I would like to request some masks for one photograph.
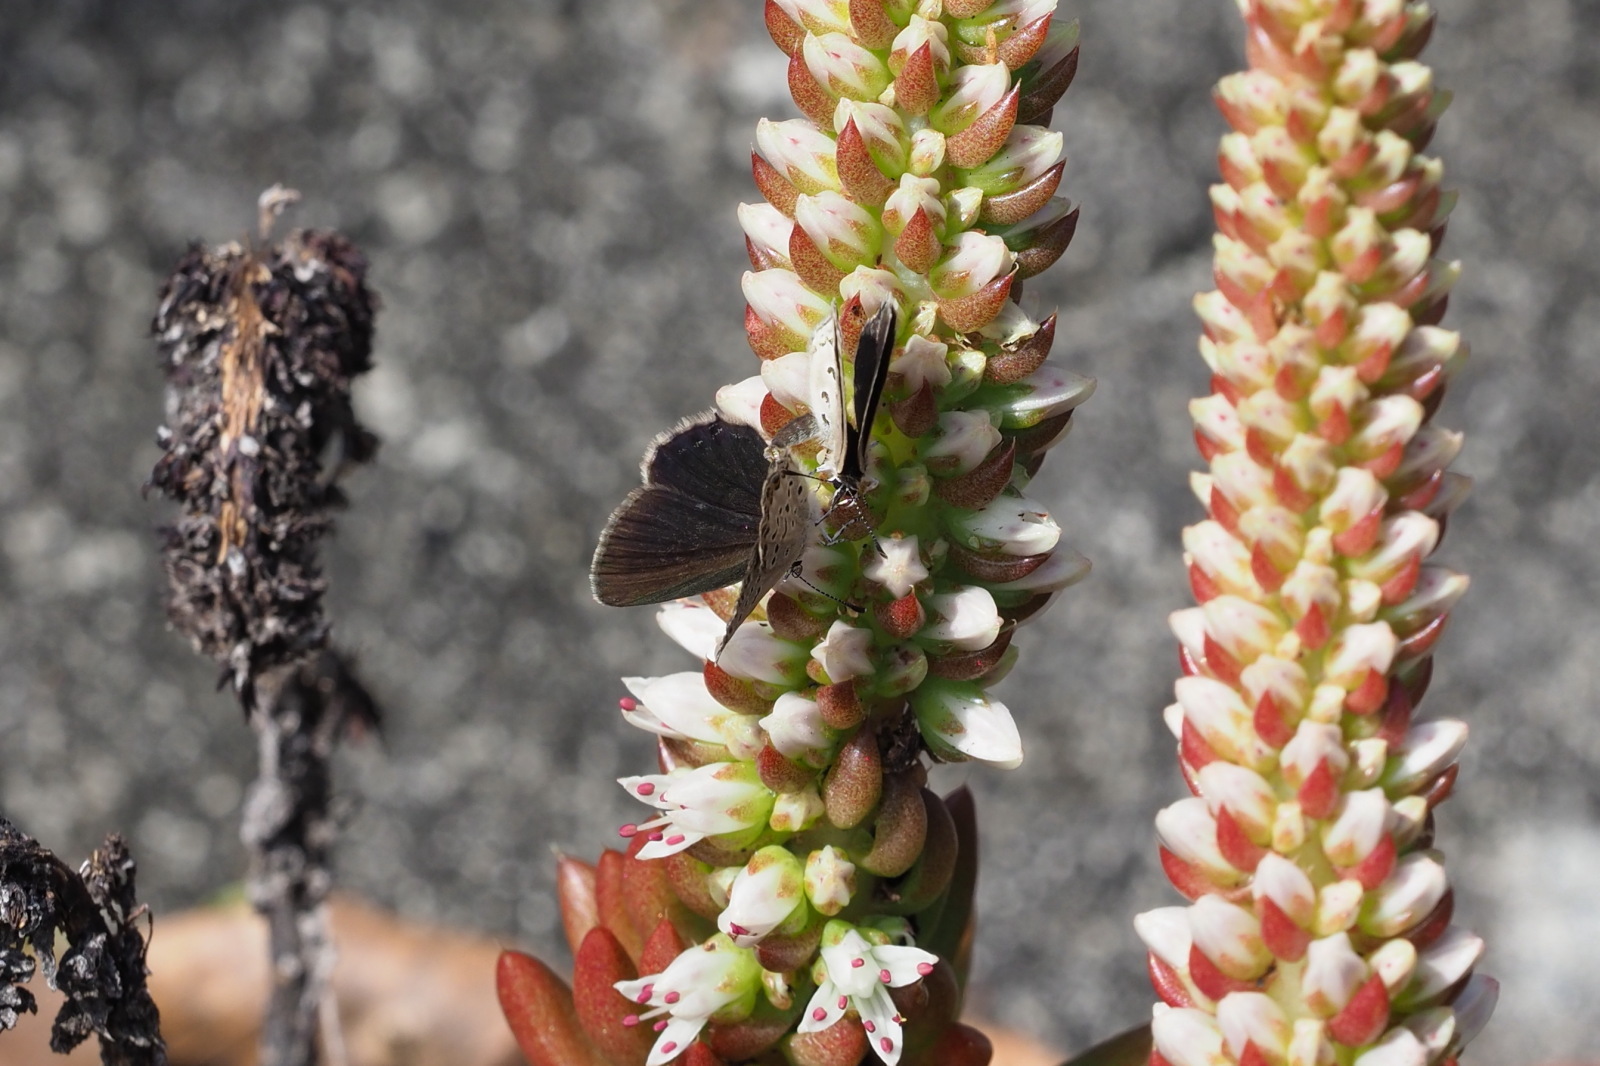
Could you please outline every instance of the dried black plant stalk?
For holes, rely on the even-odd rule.
[[[36,965],[65,998],[52,1027],[51,1046],[56,1053],[67,1054],[94,1033],[99,1038],[103,1063],[109,1066],[163,1066],[167,1062],[157,1009],[146,988],[145,941],[137,926],[145,911],[136,903],[134,861],[121,837],[112,833],[76,872],[4,818],[0,818],[0,1031],[15,1027],[21,1012],[37,1012],[36,999],[23,985],[32,978]],[[58,932],[68,948],[57,960],[55,950]]]
[[[332,816],[329,760],[341,729],[375,723],[375,705],[328,642],[317,543],[331,526],[328,510],[344,501],[334,481],[345,466],[370,459],[377,439],[357,422],[350,404],[351,379],[369,369],[376,297],[365,286],[365,259],[338,233],[298,229],[270,247],[191,247],[162,291],[153,328],[168,379],[167,424],[157,435],[165,453],[151,475],[151,485],[181,505],[181,516],[163,532],[170,622],[202,653],[219,662],[258,738],[259,772],[244,805],[242,838],[251,856],[251,901],[268,918],[274,986],[262,1033],[262,1066],[312,1066],[318,1017],[333,960],[324,904],[331,885],[330,852],[337,826]],[[262,195],[261,241],[265,245],[276,214],[296,195],[275,186]]]

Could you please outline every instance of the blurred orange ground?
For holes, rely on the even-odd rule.
[[[348,1066],[523,1066],[500,1012],[492,982],[501,943],[451,929],[409,923],[349,897],[336,897],[332,905],[332,929],[339,956],[334,976]],[[149,949],[150,985],[161,1014],[172,1066],[255,1066],[258,1016],[267,988],[264,928],[245,904],[190,911],[158,919]],[[93,1038],[70,1056],[53,1056],[48,1049],[49,1023],[60,999],[37,978],[29,986],[40,999],[40,1014],[24,1018],[16,1032],[0,1034],[0,1066],[92,1066],[101,1060]],[[997,1032],[979,1023],[995,1043],[994,1066],[1054,1066],[1063,1056],[1021,1037]]]

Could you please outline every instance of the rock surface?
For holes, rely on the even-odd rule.
[[[389,711],[385,741],[353,752],[340,768],[349,821],[339,860],[342,883],[418,919],[455,922],[558,954],[550,847],[592,855],[634,811],[611,779],[649,765],[650,745],[614,714],[619,676],[687,668],[646,611],[609,611],[590,601],[585,572],[595,533],[631,484],[645,442],[755,366],[742,334],[738,275],[746,265],[733,205],[755,197],[746,168],[756,117],[794,115],[756,0],[347,0],[8,0],[0,14],[0,810],[64,854],[83,854],[109,828],[125,829],[141,863],[141,894],[160,911],[199,900],[241,875],[236,807],[251,770],[248,734],[208,668],[164,628],[152,527],[162,515],[138,493],[154,459],[162,382],[146,332],[158,283],[189,241],[242,235],[261,187],[280,180],[306,195],[295,222],[341,228],[365,247],[382,297],[377,363],[357,402],[386,442],[375,467],[358,475],[330,557],[334,628]],[[975,1007],[1063,1046],[1078,1046],[1147,1017],[1150,996],[1130,915],[1175,898],[1156,866],[1151,815],[1182,792],[1160,715],[1177,668],[1164,615],[1187,602],[1177,535],[1199,512],[1185,481],[1197,464],[1184,407],[1205,385],[1188,298],[1208,283],[1216,117],[1208,88],[1238,62],[1233,6],[1224,0],[1063,0],[1085,29],[1082,73],[1055,116],[1067,139],[1066,193],[1085,205],[1078,237],[1061,264],[1027,287],[1030,307],[1062,310],[1057,356],[1101,385],[1036,485],[1096,572],[1018,641],[1025,657],[1002,691],[1030,745],[1021,770],[945,774],[977,789],[985,832]],[[1484,1061],[1523,1063],[1588,1051],[1587,1020],[1600,989],[1587,949],[1600,935],[1592,888],[1600,874],[1600,556],[1600,422],[1593,415],[1600,370],[1600,8],[1583,0],[1450,0],[1427,57],[1456,97],[1434,144],[1461,196],[1445,249],[1466,266],[1445,324],[1463,331],[1476,352],[1440,417],[1469,436],[1457,468],[1478,480],[1439,557],[1476,581],[1444,642],[1426,712],[1472,723],[1461,788],[1441,819],[1465,923],[1490,939],[1486,969],[1506,982],[1499,1014],[1474,1051]]]

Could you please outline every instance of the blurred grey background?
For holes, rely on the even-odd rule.
[[[620,675],[689,668],[646,611],[609,611],[590,602],[585,571],[596,530],[629,486],[648,438],[752,370],[737,277],[747,265],[733,207],[754,197],[747,162],[758,116],[791,117],[782,59],[762,29],[759,0],[366,0],[4,0],[0,15],[0,811],[74,860],[112,828],[131,835],[145,896],[160,911],[201,901],[241,875],[236,806],[253,764],[247,733],[212,669],[165,629],[151,529],[164,513],[138,491],[154,459],[162,382],[146,332],[158,284],[188,241],[242,235],[261,187],[279,180],[306,194],[294,223],[341,227],[367,251],[381,296],[377,371],[359,386],[359,407],[386,441],[376,467],[357,475],[329,557],[334,629],[389,712],[386,742],[351,752],[339,771],[350,819],[338,860],[343,884],[412,916],[463,923],[557,955],[551,847],[592,856],[635,811],[612,779],[650,764],[650,745],[615,716]],[[1083,69],[1054,120],[1067,137],[1067,192],[1084,205],[1078,238],[1060,265],[1027,287],[1030,308],[1062,310],[1056,357],[1101,385],[1035,485],[1096,571],[1019,640],[1024,660],[1002,690],[1030,745],[1019,771],[955,773],[978,790],[985,834],[975,1009],[1070,1049],[1147,1017],[1151,998],[1130,916],[1177,899],[1157,870],[1151,815],[1183,793],[1160,715],[1177,668],[1165,614],[1187,604],[1178,532],[1201,513],[1185,484],[1197,463],[1184,406],[1205,384],[1189,297],[1209,284],[1209,184],[1220,127],[1209,86],[1241,61],[1229,0],[1062,0],[1083,23]],[[1591,0],[1445,0],[1429,58],[1456,98],[1434,144],[1461,196],[1445,249],[1466,265],[1447,320],[1476,350],[1441,416],[1470,435],[1458,467],[1478,481],[1438,558],[1473,575],[1423,711],[1472,722],[1461,787],[1441,820],[1465,924],[1486,934],[1505,994],[1475,1060],[1518,1064],[1592,1053],[1589,1024],[1600,1010],[1600,721],[1594,712],[1600,652],[1596,387],[1600,376],[1600,5]]]

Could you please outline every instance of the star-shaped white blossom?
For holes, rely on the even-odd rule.
[[[735,946],[726,936],[718,935],[678,955],[663,973],[615,983],[616,990],[629,1000],[652,1008],[642,1014],[625,1016],[623,1024],[631,1027],[654,1019],[658,1035],[645,1066],[661,1066],[677,1057],[696,1037],[714,1014],[739,1012],[741,1005],[746,1015],[759,990],[761,969],[752,951]]]
[[[801,1033],[822,1031],[834,1025],[850,1008],[857,1012],[872,1048],[887,1066],[897,1066],[902,1050],[902,1019],[889,995],[887,989],[912,984],[933,972],[938,957],[920,948],[873,944],[852,927],[833,943],[822,948],[821,955],[825,976],[807,1007],[797,1030]]]

